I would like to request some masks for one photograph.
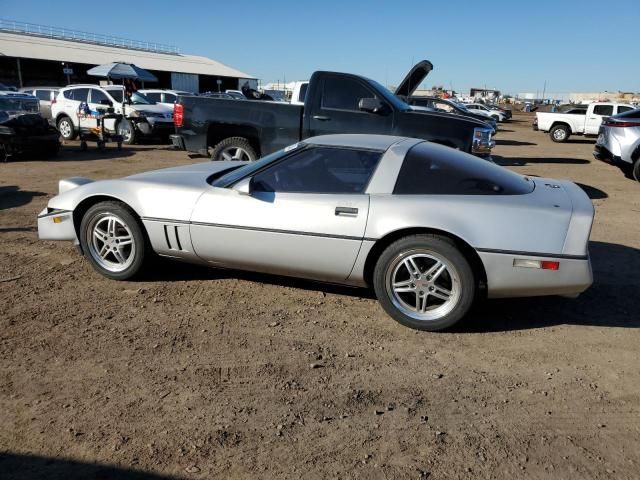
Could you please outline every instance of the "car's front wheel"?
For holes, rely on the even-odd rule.
[[[118,124],[116,128],[117,134],[122,138],[122,142],[129,145],[134,145],[137,139],[137,136],[134,124],[130,121],[126,119],[122,119]]]
[[[405,237],[391,244],[380,256],[375,267],[373,279],[375,293],[381,305],[390,316],[400,323],[411,328],[430,331],[443,330],[457,323],[469,310],[474,300],[476,289],[476,280],[469,262],[452,241],[445,237],[434,235],[423,234]]]
[[[94,268],[103,275],[109,278],[117,280],[126,280],[138,274],[141,270],[149,253],[145,236],[140,224],[131,211],[122,203],[111,201],[105,201],[97,204],[89,208],[82,219],[80,229],[80,240],[83,252]]]

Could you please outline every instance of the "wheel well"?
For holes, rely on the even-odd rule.
[[[65,117],[71,118],[66,113],[62,112],[58,114],[56,118],[56,126],[57,126],[61,119]]]
[[[257,129],[249,126],[233,125],[221,123],[210,123],[209,125],[207,137],[207,147],[213,147],[223,140],[230,137],[239,137],[246,138],[259,156],[260,156],[260,147],[259,134]]]
[[[481,289],[485,289],[487,282],[487,278],[483,263],[475,249],[462,239],[448,232],[442,230],[430,228],[408,228],[389,233],[377,241],[369,252],[365,262],[364,273],[364,279],[367,285],[373,286],[373,274],[377,260],[387,247],[399,239],[412,235],[421,234],[432,234],[442,236],[448,238],[454,242],[457,247],[469,262],[479,282]]]
[[[634,162],[640,159],[640,144],[639,144],[634,151],[631,156],[632,161]]]
[[[146,235],[146,231],[137,212],[132,207],[121,200],[115,197],[104,195],[98,195],[89,197],[83,200],[77,205],[73,211],[73,222],[78,240],[80,239],[80,228],[82,220],[85,214],[93,205],[106,201],[118,202],[125,206],[142,226],[142,230]]]
[[[568,128],[570,133],[572,132],[571,126],[568,123],[564,122],[555,122],[551,125],[550,130],[557,126],[564,126]]]

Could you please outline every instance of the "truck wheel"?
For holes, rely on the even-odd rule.
[[[238,161],[255,161],[258,157],[254,149],[246,138],[240,137],[229,137],[218,143],[213,149],[211,156],[211,161],[237,160]]]
[[[58,121],[57,128],[64,140],[74,140],[78,136],[72,121],[69,117],[65,116]]]
[[[559,143],[563,143],[567,141],[570,135],[570,130],[567,126],[563,125],[555,125],[550,131],[550,137],[554,142]]]
[[[136,132],[133,123],[126,119],[124,119],[117,123],[116,130],[117,134],[122,137],[123,143],[130,145],[135,144],[136,140]]]

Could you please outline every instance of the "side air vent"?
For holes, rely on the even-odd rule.
[[[166,245],[170,250],[174,250],[183,251],[183,250],[180,238],[180,227],[176,225],[165,225],[163,226]]]

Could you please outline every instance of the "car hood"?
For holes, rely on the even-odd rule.
[[[209,161],[209,162],[173,167],[141,173],[125,177],[125,180],[138,181],[171,185],[177,185],[200,186],[206,185],[206,179],[213,174],[249,163],[241,161]]]
[[[461,122],[466,122],[476,127],[487,127],[492,128],[487,122],[478,119],[463,115],[459,115],[443,112],[424,110],[425,107],[418,109],[414,106],[411,106],[411,110],[402,113],[409,115],[419,115],[440,116],[450,118],[452,117]]]
[[[173,113],[173,109],[169,107],[165,104],[166,105],[160,104],[154,104],[152,105],[128,105],[126,107],[136,111],[147,112],[158,113],[162,114]]]
[[[396,96],[400,96],[406,98],[410,97],[417,88],[424,80],[428,74],[433,70],[433,64],[427,60],[422,60],[415,65],[409,72],[397,88],[394,93]]]

